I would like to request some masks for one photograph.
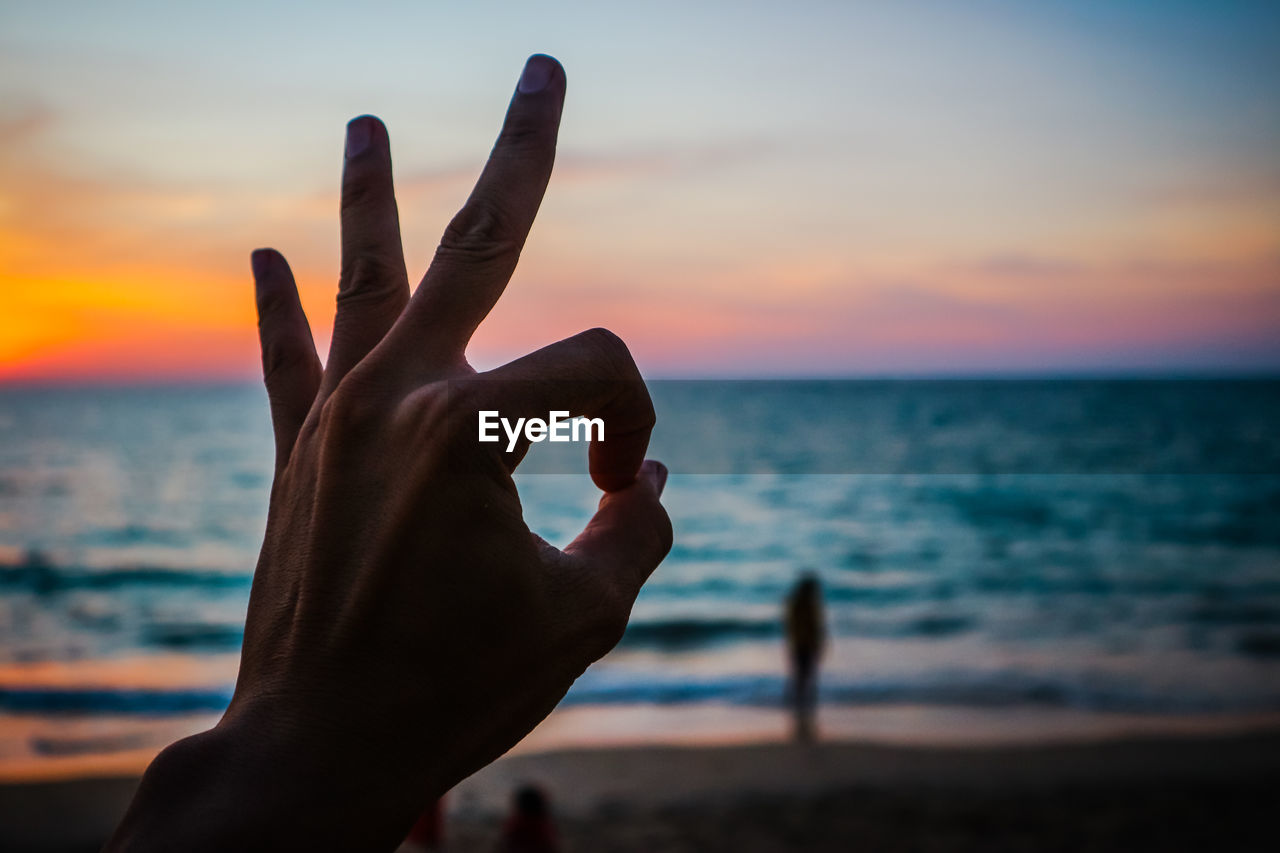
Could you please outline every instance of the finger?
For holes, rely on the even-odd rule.
[[[498,418],[548,418],[551,411],[569,412],[568,417],[598,418],[603,423],[603,440],[596,440],[598,431],[587,430],[592,439],[589,450],[589,466],[592,479],[604,491],[617,491],[632,484],[643,461],[656,416],[646,386],[625,344],[615,334],[603,329],[593,329],[550,345],[480,376],[474,386],[478,389],[480,408],[498,412]]]
[[[341,267],[333,339],[323,381],[326,394],[384,337],[408,302],[409,293],[393,184],[388,132],[382,122],[374,116],[362,116],[352,120],[347,127],[340,214],[341,232]]]
[[[256,304],[265,384],[269,400],[275,438],[277,472],[287,462],[299,430],[318,392],[322,370],[307,319],[301,305],[293,275],[284,257],[273,249],[258,249],[250,257],[255,282]]]
[[[581,534],[565,549],[565,553],[580,560],[594,571],[603,571],[622,584],[632,598],[670,550],[672,543],[672,527],[669,517],[659,500],[664,488],[668,473],[666,467],[656,460],[645,460],[634,483],[627,488],[604,494],[596,513]]]
[[[461,360],[470,337],[504,291],[541,203],[551,173],[565,89],[565,75],[558,62],[549,56],[535,55],[529,58],[511,101],[501,133],[470,197],[445,231],[434,258],[393,337],[397,338],[395,350],[415,353],[427,366],[451,365]]]

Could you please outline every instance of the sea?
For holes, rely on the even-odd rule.
[[[579,679],[555,714],[610,723],[561,726],[558,741],[650,739],[787,731],[782,602],[802,572],[820,577],[830,642],[820,670],[820,718],[845,721],[841,734],[927,739],[958,720],[984,719],[992,733],[1016,719],[1050,721],[1031,730],[1051,738],[1055,720],[1160,723],[1278,719],[1280,695],[1280,381],[1269,379],[1052,379],[658,381],[650,384],[659,418],[649,453],[672,469],[664,500],[673,519],[676,545],[642,592],[620,645]],[[141,760],[175,736],[211,724],[229,701],[271,480],[272,446],[266,396],[256,384],[195,386],[0,388],[0,777],[90,770]],[[537,445],[517,474],[528,523],[554,544],[568,543],[589,517],[599,496],[588,477],[583,447]]]

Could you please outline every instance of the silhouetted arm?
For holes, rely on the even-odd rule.
[[[174,744],[155,759],[108,850],[393,850],[425,803],[514,745],[555,706],[578,675],[619,640],[640,587],[671,547],[671,525],[659,501],[667,471],[644,457],[655,412],[625,344],[603,329],[584,332],[486,373],[476,373],[465,360],[466,344],[508,283],[550,177],[565,86],[564,72],[553,59],[534,56],[525,67],[499,139],[470,198],[445,232],[430,268],[411,297],[402,253],[386,128],[372,116],[349,124],[341,203],[342,263],[331,355],[322,370],[289,267],[273,249],[253,253],[265,379],[273,414],[277,459],[265,538],[251,593],[240,670],[232,704],[216,728]],[[587,529],[561,552],[527,529],[511,473],[525,449],[477,442],[477,414],[490,409],[512,418],[563,410],[604,419],[606,440],[591,445],[589,472],[605,493]]]

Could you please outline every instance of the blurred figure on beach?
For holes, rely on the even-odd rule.
[[[794,714],[794,734],[797,741],[808,742],[815,738],[814,722],[817,700],[817,668],[825,646],[826,636],[821,587],[816,574],[806,570],[795,584],[786,602],[785,623],[791,672],[790,691]]]
[[[556,830],[550,812],[548,799],[541,789],[533,785],[524,785],[517,789],[514,795],[512,812],[505,822],[495,853],[557,853],[559,848]]]

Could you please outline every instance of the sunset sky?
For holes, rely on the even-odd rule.
[[[9,2],[0,14],[0,380],[251,378],[258,369],[248,252],[273,245],[292,261],[314,329],[326,338],[336,289],[338,182],[345,120],[367,111],[383,117],[390,129],[411,278],[419,277],[443,228],[479,173],[526,55],[546,51],[562,60],[570,80],[556,173],[512,286],[471,347],[472,362],[483,368],[594,325],[614,329],[651,376],[1277,371],[1280,360],[1280,4],[1263,2],[601,3],[442,4]]]

